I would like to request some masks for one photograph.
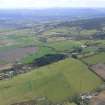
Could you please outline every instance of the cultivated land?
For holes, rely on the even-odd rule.
[[[91,69],[101,77],[104,79],[105,79],[105,62],[104,64],[100,63],[99,64],[93,65],[92,64]]]
[[[66,99],[68,97],[75,95],[76,93],[87,92],[92,90],[99,86],[102,82],[100,78],[99,78],[93,73],[89,70],[88,71],[88,67],[79,61],[71,58],[72,59],[67,59],[60,61],[60,62],[36,69],[36,70],[26,74],[21,75],[12,79],[13,80],[4,81],[0,81],[0,101],[2,105],[9,105],[13,103],[20,102],[23,100],[29,100],[33,99],[38,96],[44,96],[48,97],[48,99],[53,101],[56,102],[62,101]]]
[[[93,18],[87,17],[80,17],[80,13],[76,18],[66,17],[68,16],[62,17],[56,16],[52,17],[52,15],[43,17],[39,16],[39,17],[35,16],[23,17],[19,16],[18,18],[14,17],[16,13],[14,13],[13,17],[7,18],[0,18],[0,105],[22,105],[23,102],[25,105],[29,104],[33,99],[35,101],[39,97],[47,97],[49,101],[63,103],[60,105],[73,105],[78,104],[76,99],[68,100],[74,97],[83,93],[90,93],[94,91],[96,92],[97,88],[104,84],[103,80],[105,75],[105,17],[91,17]],[[47,104],[37,104],[40,105],[49,105],[47,101]],[[58,105],[56,104],[50,104],[53,105]],[[62,102],[66,102],[65,104]]]
[[[73,50],[74,48],[78,48],[81,47],[82,43],[78,41],[66,40],[68,41],[59,41],[51,43],[49,43],[49,46],[55,49],[55,51],[62,52],[67,52],[68,51],[69,52]]]
[[[95,55],[83,58],[83,61],[89,64],[90,65],[101,63],[105,63],[105,53],[103,52],[101,53],[99,53]]]
[[[32,54],[36,52],[37,48],[33,47],[24,47],[22,48],[17,48],[12,50],[8,50],[8,52],[0,52],[0,58],[2,61],[6,61],[12,63],[16,62],[14,61],[19,61],[21,59],[27,54]]]
[[[104,105],[105,101],[105,91],[103,91],[97,96],[93,97],[90,103],[90,105]]]

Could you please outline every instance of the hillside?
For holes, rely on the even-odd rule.
[[[42,67],[35,70],[26,74],[23,74],[13,78],[14,79],[4,81],[0,81],[0,104],[3,105],[10,105],[13,103],[20,102],[24,100],[31,100],[39,96],[45,96],[49,98],[47,99],[54,101],[52,102],[57,102],[62,101],[69,97],[81,92],[83,93],[84,92],[90,91],[93,89],[94,89],[99,86],[102,82],[95,74],[88,70],[88,67],[79,61],[71,58],[69,58],[53,64]]]
[[[55,9],[37,10],[8,10],[0,11],[0,105],[36,105],[36,102],[44,98],[45,104],[37,104],[38,105],[58,105],[58,103],[62,103],[59,105],[73,105],[79,100],[74,98],[81,98],[78,96],[89,95],[100,90],[100,87],[104,84],[102,80],[105,80],[105,20],[105,14],[104,9],[59,9]],[[47,102],[52,102],[52,104],[48,104]]]

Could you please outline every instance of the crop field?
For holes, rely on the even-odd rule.
[[[57,28],[49,30],[44,32],[43,35],[48,36],[50,35],[51,36],[58,34],[63,34],[71,36],[72,35],[92,35],[96,33],[98,31],[94,29],[86,30],[87,29],[82,29],[78,27],[74,26],[76,27],[68,27],[64,26],[66,27]]]
[[[50,101],[56,103],[62,103],[62,105],[73,105],[78,104],[71,98],[76,98],[76,96],[90,93],[95,92],[100,86],[104,84],[103,79],[105,79],[105,18],[95,18],[89,19],[87,18],[82,20],[81,18],[73,21],[69,19],[65,20],[59,20],[59,17],[56,17],[58,20],[51,18],[50,16],[42,18],[41,16],[37,17],[38,16],[34,17],[30,15],[31,16],[17,19],[16,20],[14,16],[11,20],[5,18],[3,23],[0,19],[0,23],[1,21],[0,28],[0,105],[23,105],[20,103],[24,102],[28,105],[27,103],[40,97],[44,97]],[[65,103],[62,102],[69,102],[69,101],[74,103]]]
[[[34,35],[32,31],[33,30],[29,30],[25,29],[27,30],[22,29],[20,30],[14,30],[16,31],[12,30],[8,32],[9,31],[1,33],[0,34],[0,38],[1,42],[0,43],[0,47],[16,45],[30,45],[34,43],[36,41],[38,41]]]
[[[97,96],[92,98],[94,99],[91,100],[91,105],[101,105],[105,103],[105,91],[104,91],[100,92],[101,93]]]
[[[41,34],[43,38],[46,38],[48,42],[60,41],[68,39],[77,39],[75,38],[79,39],[81,36],[84,40],[85,37],[85,39],[91,37],[91,36],[96,34],[98,31],[99,30],[93,29],[87,29],[89,30],[85,29],[81,29],[83,28],[76,26],[78,27],[74,26],[76,27],[68,26],[63,26],[65,27],[60,26],[59,27],[47,30],[46,30]]]
[[[76,31],[76,27],[60,27],[62,28],[57,28],[46,31],[43,33],[45,36],[50,36],[48,35],[53,36],[53,35],[58,33],[65,34],[74,34],[72,35],[77,34],[79,33]]]
[[[29,55],[24,57],[22,60],[23,63],[30,63],[35,59],[39,58],[45,55],[49,54],[62,53],[69,52],[77,48],[80,48],[82,46],[80,45],[84,45],[79,41],[68,40],[64,40],[62,41],[58,41],[46,43],[42,43],[41,45],[41,43],[37,45],[38,49],[34,54],[29,54]]]
[[[99,63],[101,64],[92,65],[91,68],[96,74],[105,80],[105,64]]]
[[[61,41],[49,43],[48,46],[49,46],[55,49],[55,50],[61,52],[59,51],[63,52],[61,51],[65,52],[63,51],[69,51],[75,48],[80,48],[82,44],[82,43],[78,41],[66,40],[65,41]]]
[[[101,63],[105,63],[105,53],[104,52],[91,56],[83,58],[82,60],[90,65]]]
[[[24,64],[32,63],[34,60],[48,54],[55,54],[56,53],[54,49],[53,51],[53,49],[46,46],[39,46],[37,51],[35,53],[26,55],[27,56],[23,56],[25,57],[19,61],[22,62]]]
[[[11,63],[15,63],[13,62],[18,61],[21,59],[26,55],[31,54],[36,52],[37,48],[33,47],[24,47],[22,48],[17,48],[10,50],[5,51],[7,52],[0,52],[0,58],[3,62],[4,61]]]
[[[105,47],[105,40],[81,40],[80,42],[83,44],[87,44],[89,46],[94,46],[101,47]]]
[[[39,46],[41,43],[36,37],[33,33],[32,30],[28,29],[14,30],[11,29],[10,31],[7,30],[6,32],[6,30],[2,32],[2,31],[1,29],[0,38],[0,64],[15,63],[13,62],[19,61],[25,57],[29,55],[34,53],[34,54],[36,53],[38,49],[37,45]]]
[[[9,105],[13,103],[20,102],[24,100],[31,100],[38,96],[45,96],[49,98],[47,99],[54,101],[54,102],[58,102],[66,99],[66,98],[82,92],[82,93],[90,91],[94,89],[99,86],[102,82],[100,78],[97,77],[94,73],[89,70],[88,71],[88,67],[79,61],[71,58],[72,59],[66,59],[56,63],[36,69],[36,70],[26,74],[21,75],[16,77],[11,80],[3,81],[0,82],[0,103],[3,105]],[[76,67],[75,65],[76,63]]]

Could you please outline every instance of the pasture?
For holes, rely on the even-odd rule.
[[[99,53],[95,55],[83,58],[82,60],[90,65],[101,63],[105,63],[105,53],[103,52],[101,53]]]
[[[102,82],[103,81],[99,78],[92,72],[88,69],[88,67],[81,62],[77,60],[70,58],[72,59],[66,59],[56,63],[49,65],[33,70],[33,71],[26,74],[23,74],[16,77],[11,80],[6,80],[0,81],[0,104],[3,105],[9,105],[13,103],[21,102],[27,100],[31,100],[39,96],[44,96],[48,97],[48,99],[54,102],[59,102],[64,100],[69,97],[82,92],[82,93],[87,92],[93,90],[99,86]]]
[[[60,52],[71,51],[76,48],[80,48],[82,44],[81,42],[77,41],[70,40],[66,40],[64,41],[60,41],[49,43],[48,46],[49,46],[55,49],[55,50]]]

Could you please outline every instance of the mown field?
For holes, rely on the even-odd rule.
[[[47,45],[53,48],[57,51],[62,52],[67,51],[71,51],[76,48],[80,48],[82,44],[80,41],[66,40],[62,41],[59,41],[51,43],[50,43]]]
[[[13,80],[0,81],[0,104],[3,105],[11,105],[12,103],[19,102],[26,100],[31,100],[38,96],[45,96],[49,98],[47,99],[54,101],[52,102],[57,102],[62,101],[69,97],[82,92],[82,93],[90,91],[96,88],[102,83],[101,79],[97,77],[94,73],[89,70],[88,71],[88,67],[79,61],[71,58],[60,61],[60,62],[45,66],[35,70],[29,73],[18,76],[12,79]]]

